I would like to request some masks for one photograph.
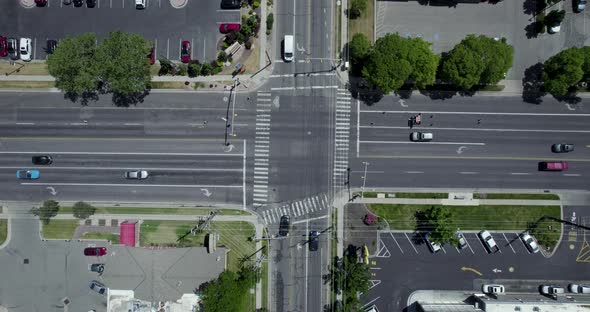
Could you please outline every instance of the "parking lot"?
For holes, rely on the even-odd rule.
[[[184,39],[192,43],[192,59],[205,60],[214,60],[217,54],[217,43],[223,37],[219,32],[219,23],[241,23],[241,15],[239,10],[220,10],[220,1],[189,1],[185,7],[173,8],[168,0],[148,0],[146,10],[136,10],[133,0],[97,0],[97,5],[93,8],[82,6],[64,5],[62,0],[49,0],[46,7],[23,8],[18,1],[0,1],[0,11],[4,12],[5,18],[0,20],[0,35],[8,37],[27,37],[33,40],[33,59],[42,60],[46,58],[46,39],[60,39],[66,36],[90,32],[96,33],[99,38],[104,38],[110,31],[121,31],[140,34],[149,41],[153,42],[157,58],[164,57],[173,60],[180,60],[180,44]]]
[[[494,5],[487,3],[460,3],[455,7],[423,5],[418,1],[377,1],[376,14],[376,30],[377,38],[381,37],[387,33],[397,33],[406,37],[418,37],[432,43],[432,48],[435,53],[439,53],[448,51],[468,34],[485,35],[491,37],[505,37],[514,48],[514,65],[507,75],[507,79],[522,79],[526,68],[543,61],[565,48],[590,44],[590,15],[588,11],[581,13],[573,13],[571,0],[565,0],[564,9],[567,13],[560,33],[552,35],[546,33],[535,35],[530,31],[534,18],[529,12],[525,12],[524,1],[502,1]]]

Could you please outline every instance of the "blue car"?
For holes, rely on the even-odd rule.
[[[40,171],[38,170],[18,170],[16,173],[16,177],[19,179],[38,179],[40,176]]]

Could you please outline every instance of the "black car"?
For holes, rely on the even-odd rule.
[[[319,246],[319,237],[320,233],[317,231],[310,231],[309,234],[309,240],[308,242],[310,251],[317,251]]]
[[[576,13],[580,13],[584,11],[586,6],[587,2],[586,0],[574,0],[574,10]]]
[[[40,155],[38,156],[33,156],[32,159],[33,164],[38,165],[48,165],[52,164],[52,157],[48,155]]]
[[[241,8],[241,0],[221,0],[221,9],[237,9]]]
[[[574,144],[571,144],[560,143],[556,144],[553,144],[552,147],[552,152],[557,153],[565,153],[569,152],[574,151]]]
[[[96,0],[87,0],[87,7],[90,8],[94,8],[96,5]]]
[[[104,272],[104,264],[100,263],[96,263],[98,264],[93,264],[89,265],[89,270],[92,272],[96,272],[100,274]]]
[[[11,38],[13,37],[9,38],[8,39],[8,44],[7,49],[8,55],[11,60],[18,60],[20,59],[19,55],[19,51],[18,40],[15,38]]]
[[[81,7],[83,4],[83,0],[73,0],[73,3],[75,7]]]
[[[285,237],[289,235],[290,223],[290,216],[286,215],[283,215],[281,218],[279,228],[279,235]]]
[[[47,41],[47,46],[46,53],[49,54],[53,54],[54,51],[57,45],[57,40],[49,39]]]

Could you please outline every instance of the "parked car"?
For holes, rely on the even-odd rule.
[[[490,253],[494,253],[500,250],[496,243],[491,234],[486,230],[485,230],[483,231],[482,231],[478,234],[480,238]]]
[[[539,247],[537,241],[527,232],[525,232],[520,235],[520,237],[521,239],[527,248],[530,252],[535,253],[539,252]]]
[[[89,270],[92,272],[96,272],[100,274],[104,272],[104,264],[100,263],[96,263],[94,264],[89,264]]]
[[[239,32],[241,28],[241,24],[237,23],[223,23],[222,25],[221,23],[219,29],[222,34],[224,34],[228,33],[232,31]]]
[[[72,0],[63,0],[63,4],[65,5],[69,5],[72,4]]]
[[[556,295],[565,293],[565,291],[563,287],[555,285],[541,285],[540,288],[540,292],[545,295]]]
[[[104,295],[106,291],[106,289],[105,285],[95,280],[90,283],[90,289],[91,289],[102,295]]]
[[[541,171],[567,171],[569,166],[567,162],[565,161],[554,161],[552,162],[539,162],[538,166],[538,170]]]
[[[54,51],[57,46],[57,40],[52,39],[48,39],[47,42],[46,53],[49,54],[53,54]]]
[[[548,33],[553,34],[558,33],[560,32],[560,28],[561,28],[560,24],[552,26],[547,25]]]
[[[40,176],[40,171],[38,170],[18,170],[16,173],[16,177],[19,179],[38,179]]]
[[[149,60],[151,65],[153,65],[155,62],[155,49],[153,46],[150,50],[150,52],[147,56],[147,57]]]
[[[442,249],[440,244],[434,242],[429,239],[429,234],[426,234],[425,237],[426,243],[427,241],[428,246],[432,253],[436,253],[440,251]]]
[[[8,55],[8,41],[6,37],[2,36],[0,36],[0,57],[4,57]]]
[[[574,151],[574,144],[559,143],[557,144],[553,144],[551,148],[553,153],[566,153],[572,151]]]
[[[467,243],[465,238],[463,234],[461,232],[457,231],[455,234],[455,238],[457,239],[457,246],[459,249],[463,249],[463,248],[467,247]]]
[[[190,62],[191,56],[191,46],[190,42],[185,40],[186,41],[182,41],[181,46],[181,60],[183,63],[187,63]]]
[[[290,216],[288,215],[283,215],[280,220],[279,231],[279,235],[285,237],[289,236],[290,224]]]
[[[20,52],[20,56],[21,60],[26,61],[31,61],[32,57],[31,53],[32,49],[31,44],[31,39],[29,38],[22,38],[21,37],[19,46]]]
[[[586,6],[587,0],[573,0],[574,4],[574,10],[576,13],[580,13],[584,11]]]
[[[87,256],[102,256],[106,255],[107,251],[106,247],[88,247],[84,249],[84,255]]]
[[[18,40],[15,38],[11,38],[13,37],[9,38],[8,37],[7,49],[8,55],[11,60],[19,60],[20,57],[19,54]]]
[[[146,0],[135,0],[136,8],[137,9],[145,9],[146,7]]]
[[[36,165],[48,165],[52,164],[52,157],[48,155],[39,155],[37,156],[33,156],[32,159],[32,163]]]
[[[96,0],[87,0],[86,3],[88,8],[94,8],[96,5]]]
[[[484,284],[482,287],[482,292],[486,294],[492,294],[496,295],[498,294],[502,294],[505,292],[505,288],[503,285],[495,284]]]
[[[240,9],[241,7],[241,0],[221,0],[221,9]]]
[[[36,6],[41,7],[45,6],[47,4],[47,0],[35,0],[35,2]]]
[[[73,0],[73,3],[75,7],[81,7],[83,4],[83,0]]]
[[[319,237],[320,233],[317,231],[310,231],[309,234],[309,242],[308,240],[309,246],[309,250],[312,251],[317,251],[319,247]]]
[[[136,170],[134,171],[127,171],[124,176],[127,179],[146,179],[150,176],[149,175],[148,171],[142,170]]]
[[[586,285],[574,284],[573,283],[568,285],[568,290],[573,293],[579,293],[586,294],[590,293],[590,286]]]
[[[412,141],[419,142],[423,142],[430,141],[433,139],[433,135],[432,133],[416,132],[412,132],[410,136],[410,140]]]

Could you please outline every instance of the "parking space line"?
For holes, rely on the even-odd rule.
[[[154,58],[157,59],[157,38],[155,38],[154,43]]]
[[[469,243],[466,237],[465,239],[466,243],[469,248],[472,252],[473,255],[474,253],[474,252]]]
[[[388,258],[392,255],[391,254],[386,246],[386,245],[380,237],[379,239],[379,243],[381,246],[381,247],[378,251],[376,257],[379,258]],[[382,254],[382,252],[384,249],[386,253]]]
[[[203,43],[203,59],[206,59],[206,54],[205,56],[206,50],[206,42],[204,38]]]
[[[456,249],[459,254],[460,254],[460,251],[458,247],[457,246],[453,247]]]
[[[520,240],[520,235],[517,234],[519,233],[515,233],[513,234],[517,235],[518,240],[522,243],[526,251],[530,254],[532,252],[530,252],[525,244],[521,238]]]
[[[489,253],[488,249],[486,247],[483,243],[481,239],[480,240],[479,236],[476,236],[478,240],[482,246],[484,250],[485,251]]]
[[[181,56],[182,50],[182,39],[180,39],[179,42],[179,50],[178,59],[179,61]],[[191,50],[192,52],[192,47]]]
[[[441,248],[446,255],[446,251],[442,245],[441,244]]]
[[[170,59],[169,56],[169,41],[170,41],[168,37],[167,40],[167,52],[166,56],[167,54],[167,58],[168,60]]]
[[[412,246],[416,253],[418,253],[418,252],[414,245],[411,241],[407,235],[407,233],[404,233],[404,234],[408,240],[411,246]]]
[[[125,8],[124,6],[125,0],[122,0],[122,7]]]
[[[97,6],[99,9],[100,7],[100,2],[102,1],[98,0],[97,3],[98,1]]]
[[[195,39],[191,38],[191,53],[190,57],[191,61],[193,58],[193,54],[194,48],[193,50],[194,44],[194,40]]]
[[[33,54],[33,59],[36,59],[36,36],[34,39]]]
[[[402,253],[404,253],[403,249],[401,247],[391,232],[390,231],[390,235],[393,239]]]
[[[510,242],[507,238],[505,234],[506,233],[502,233],[502,234],[506,240],[508,244],[513,251],[515,253],[516,253],[513,247],[512,247]]]

